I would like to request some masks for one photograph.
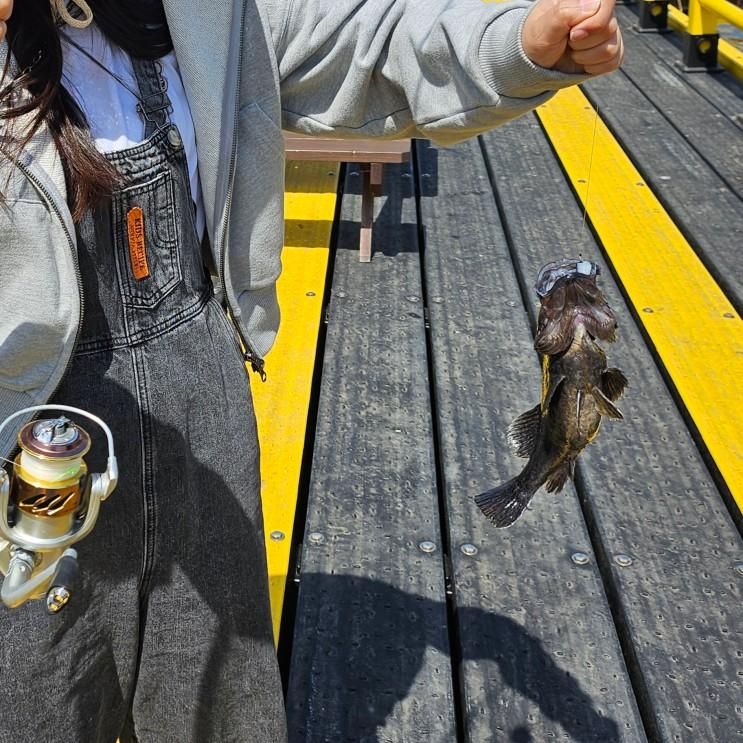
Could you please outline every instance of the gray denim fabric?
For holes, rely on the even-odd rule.
[[[273,645],[259,488],[258,445],[248,378],[234,330],[215,298],[202,264],[184,152],[180,138],[157,94],[161,79],[155,63],[135,63],[142,95],[151,107],[146,143],[109,156],[127,180],[108,207],[97,209],[78,225],[78,254],[85,301],[84,319],[73,360],[53,401],[84,408],[106,420],[114,433],[121,477],[92,534],[78,545],[82,584],[63,613],[51,617],[40,600],[0,614],[0,735],[1,743],[113,743],[120,736],[123,743],[285,742],[286,736],[282,694]],[[149,277],[135,280],[130,261],[126,213],[136,205],[143,209]],[[94,445],[88,460],[92,472],[105,470],[105,437],[90,424]]]

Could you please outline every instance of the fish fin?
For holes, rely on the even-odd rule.
[[[522,514],[534,494],[533,490],[525,489],[519,476],[500,486],[485,492],[475,497],[475,502],[485,515],[494,523],[497,528],[503,528],[511,526]]]
[[[538,404],[517,417],[509,426],[507,430],[507,440],[515,455],[521,457],[526,458],[530,457],[535,448],[539,430],[541,418],[541,405]]]
[[[573,339],[574,335],[574,329],[572,319],[572,313],[567,313],[555,319],[551,319],[545,323],[543,328],[539,329],[535,337],[534,347],[536,351],[542,354],[551,356],[558,355],[566,351]]]
[[[570,462],[565,462],[554,472],[550,476],[545,483],[545,489],[549,492],[560,492],[563,488],[569,477],[572,477],[572,469],[571,465],[573,460],[568,461]]]
[[[607,398],[599,388],[594,386],[589,389],[594,399],[598,409],[602,416],[617,419],[623,419],[623,416],[620,410],[614,406],[613,402]]]
[[[616,329],[617,325],[614,313],[595,282],[595,277],[588,279],[579,276],[573,281],[574,292],[573,299],[575,308],[579,311],[586,330],[595,338],[605,341],[612,342],[616,340]]]
[[[542,404],[542,410],[545,411],[548,409],[558,390],[565,381],[567,376],[563,374],[561,375],[551,375],[549,378],[549,383]]]
[[[572,340],[572,328],[570,312],[565,312],[566,291],[564,286],[557,287],[545,297],[541,298],[541,305],[538,320],[538,325],[534,345],[535,349],[540,353],[547,355],[556,355],[566,350]]]
[[[616,342],[616,322],[612,316],[607,317],[605,314],[594,311],[591,316],[582,318],[586,329],[593,337],[606,342]]]
[[[628,384],[628,380],[622,371],[617,368],[608,368],[602,373],[600,387],[605,396],[611,401],[614,402],[620,398],[624,392]]]

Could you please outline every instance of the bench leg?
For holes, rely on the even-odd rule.
[[[379,196],[382,194],[383,172],[383,163],[372,163],[371,166],[371,176],[370,174],[372,191],[374,196]]]
[[[365,163],[361,165],[362,183],[361,227],[360,232],[359,257],[360,262],[371,262],[371,257],[374,196],[372,182],[372,165]]]

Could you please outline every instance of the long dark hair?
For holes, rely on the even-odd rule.
[[[60,153],[65,170],[69,200],[74,219],[79,220],[86,211],[108,198],[118,181],[117,170],[95,149],[83,113],[61,83],[63,62],[59,30],[48,0],[24,0],[16,3],[7,27],[8,56],[0,85],[0,120],[16,119],[20,116],[30,114],[30,124],[20,133],[14,132],[16,145],[7,155],[15,157],[42,125],[46,125]],[[88,0],[99,28],[116,44],[133,56],[152,59],[162,57],[172,49],[161,0]],[[11,65],[11,60],[15,60],[16,70]]]

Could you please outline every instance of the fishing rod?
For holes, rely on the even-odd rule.
[[[103,420],[81,409],[62,405],[40,405],[19,410],[0,423],[0,434],[15,418],[48,410],[75,414],[87,418],[102,428],[109,444],[106,472],[89,474],[84,458],[91,448],[91,437],[84,429],[65,416],[27,422],[18,433],[19,453],[11,464],[10,473],[0,466],[0,572],[5,576],[0,591],[0,599],[8,608],[16,608],[33,599],[46,598],[46,609],[53,614],[62,610],[70,600],[79,571],[76,550],[71,547],[87,536],[95,526],[102,502],[112,493],[118,483],[118,469],[111,430]]]

